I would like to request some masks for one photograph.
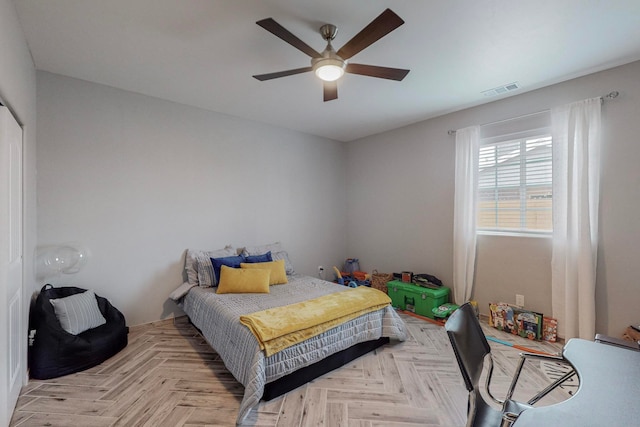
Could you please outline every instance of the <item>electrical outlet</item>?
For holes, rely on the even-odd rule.
[[[516,294],[515,305],[520,307],[524,307],[524,295]]]
[[[324,267],[322,266],[318,266],[318,272],[319,274],[324,272]]]

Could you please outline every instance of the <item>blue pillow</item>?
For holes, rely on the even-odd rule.
[[[210,258],[213,267],[214,275],[213,282],[213,286],[217,286],[220,276],[220,270],[222,265],[234,268],[240,268],[241,263],[245,262],[245,258],[242,254],[237,256],[233,256],[217,258]]]
[[[271,251],[269,251],[264,254],[258,255],[251,255],[245,256],[245,261],[243,262],[250,263],[254,263],[271,262],[273,261],[271,253]]]

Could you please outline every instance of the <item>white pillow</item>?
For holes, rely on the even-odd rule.
[[[187,282],[190,284],[204,287],[208,287],[212,286],[213,269],[211,263],[210,258],[216,258],[237,255],[237,250],[231,246],[226,246],[225,248],[212,251],[208,251],[188,249],[185,258],[185,269],[187,276]]]
[[[87,291],[58,299],[49,299],[52,304],[56,315],[63,329],[69,333],[75,335],[79,334],[85,331],[105,324],[106,320],[100,311],[97,302],[95,294],[91,289]]]

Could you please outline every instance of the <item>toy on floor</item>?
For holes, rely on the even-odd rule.
[[[451,303],[446,303],[432,309],[432,314],[433,312],[434,317],[443,319],[448,317],[449,316],[456,310],[460,307],[459,306],[455,304]]]
[[[335,273],[336,277],[335,282],[341,285],[345,285],[345,282],[343,277],[339,269],[335,266],[333,266],[333,269]]]
[[[360,286],[371,286],[370,274],[364,272],[356,271],[352,273],[349,273],[341,271],[335,266],[332,266],[336,277],[335,282],[342,285],[347,286],[354,288]]]

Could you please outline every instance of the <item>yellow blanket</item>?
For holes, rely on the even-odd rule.
[[[392,302],[389,297],[381,291],[364,286],[360,287],[285,306],[264,310],[240,317],[240,322],[249,328],[256,337],[265,354],[269,356],[295,344],[322,333],[338,325],[353,319],[363,314],[379,310]]]

